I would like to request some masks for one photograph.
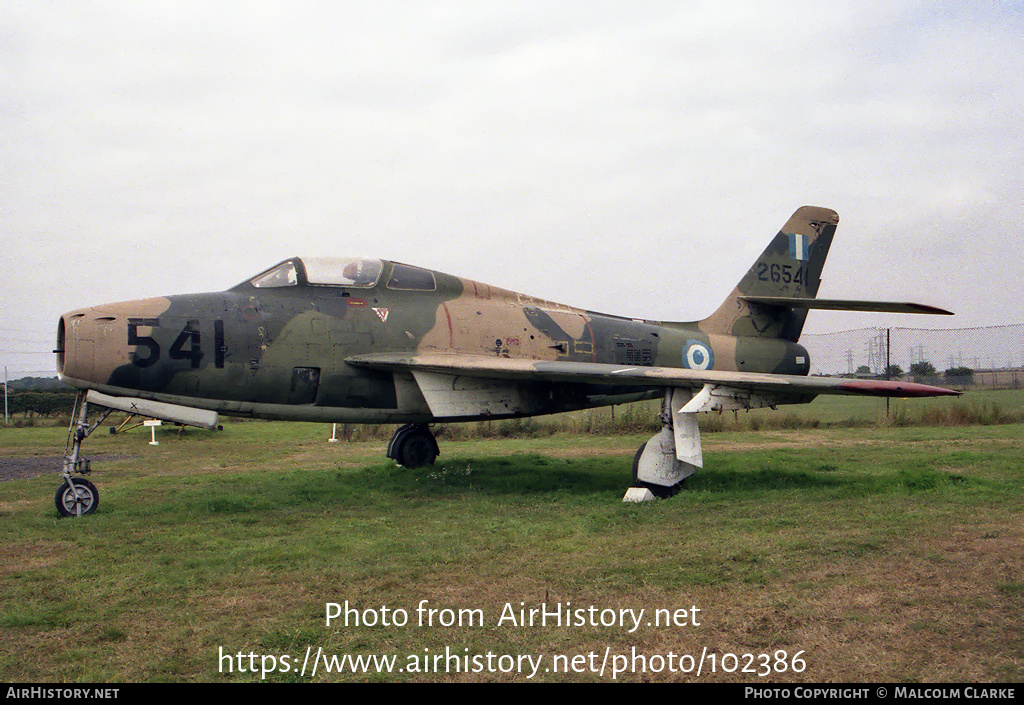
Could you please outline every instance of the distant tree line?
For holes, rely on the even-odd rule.
[[[949,383],[961,385],[970,385],[974,383],[972,369],[964,366],[947,368],[940,376]],[[931,362],[925,361],[919,361],[910,365],[909,374],[914,377],[915,381],[921,381],[938,378],[940,374]],[[888,378],[900,378],[907,374],[899,365],[894,364],[887,367],[884,374]]]
[[[49,416],[57,414],[69,414],[73,412],[75,397],[75,390],[59,382],[57,378],[40,378],[26,377],[8,382],[7,399],[7,410],[10,415],[32,415]]]
[[[75,393],[37,392],[17,392],[13,391],[8,394],[7,401],[8,413],[12,415],[16,414],[49,416],[57,414],[72,414],[75,398]]]
[[[73,392],[72,388],[60,382],[58,378],[55,376],[46,378],[38,377],[25,377],[15,380],[8,380],[8,388],[12,391],[36,391],[59,392]]]

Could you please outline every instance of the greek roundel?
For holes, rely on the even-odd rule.
[[[711,348],[705,343],[695,340],[688,340],[683,352],[683,363],[684,367],[689,369],[704,370],[713,369],[714,357]]]

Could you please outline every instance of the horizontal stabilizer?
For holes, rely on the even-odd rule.
[[[167,421],[209,429],[216,429],[218,417],[217,412],[172,404],[134,397],[116,397],[89,390],[86,397],[86,403],[127,412],[133,414],[161,419]]]
[[[739,296],[740,300],[750,303],[797,309],[812,309],[879,312],[943,315],[955,315],[951,311],[928,305],[906,302],[891,302],[833,299],[803,298],[766,296]]]

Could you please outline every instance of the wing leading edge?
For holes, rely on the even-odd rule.
[[[470,355],[381,353],[348,357],[345,362],[362,367],[509,381],[533,381],[660,388],[677,388],[700,389],[707,385],[718,385],[760,394],[774,394],[786,396],[833,394],[890,397],[958,396],[962,392],[913,382],[852,379],[661,367],[632,366],[604,363],[532,360]]]

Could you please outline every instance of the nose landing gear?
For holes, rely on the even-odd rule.
[[[93,424],[88,424],[88,407],[84,392],[80,392],[76,399],[76,406],[66,445],[61,476],[62,482],[55,492],[55,503],[58,513],[63,517],[78,517],[95,512],[99,502],[99,492],[89,480],[74,475],[88,475],[92,471],[89,460],[80,458],[81,444],[107,417],[113,409],[105,408]]]

